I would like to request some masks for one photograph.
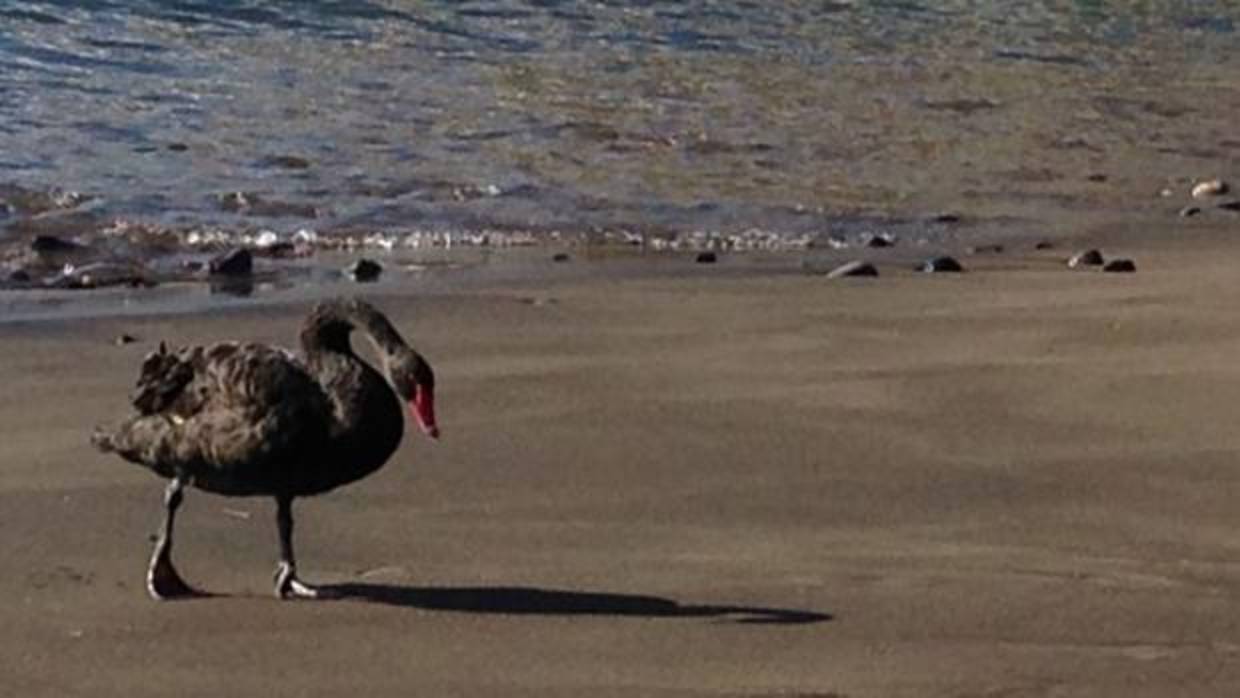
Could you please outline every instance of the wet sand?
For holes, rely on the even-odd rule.
[[[141,578],[160,507],[160,480],[86,445],[91,425],[118,417],[141,355],[162,337],[180,343],[232,337],[291,342],[305,304],[218,309],[209,313],[5,325],[0,408],[0,552],[7,573],[0,575],[0,686],[13,695],[798,696],[1233,696],[1240,690],[1240,555],[1235,401],[1240,394],[1237,246],[1222,233],[1187,234],[1173,242],[1117,241],[1141,269],[1135,276],[1070,272],[1056,262],[1066,250],[970,259],[971,272],[957,277],[890,273],[879,279],[833,281],[802,275],[581,280],[445,294],[376,298],[439,370],[442,443],[408,437],[392,463],[367,481],[298,505],[298,549],[305,578],[344,586],[352,600],[280,603],[269,596],[276,549],[272,503],[191,493],[180,517],[176,555],[186,577],[219,597],[160,605],[145,598]],[[141,338],[127,347],[111,343],[123,331]]]

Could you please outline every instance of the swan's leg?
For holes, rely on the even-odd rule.
[[[198,595],[179,575],[172,564],[171,557],[173,531],[176,512],[183,499],[183,489],[186,482],[177,476],[167,486],[164,496],[165,512],[148,568],[146,583],[148,592],[152,598],[159,600]]]
[[[280,545],[280,559],[274,576],[276,596],[280,598],[316,598],[320,595],[317,589],[298,580],[292,542],[293,527],[292,508],[292,497],[278,496],[277,501],[277,521]]]

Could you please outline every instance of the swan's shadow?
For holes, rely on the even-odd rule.
[[[367,583],[347,583],[320,587],[329,598],[360,601],[427,610],[491,614],[530,615],[583,615],[664,618],[678,617],[723,619],[738,623],[761,624],[803,624],[829,621],[833,618],[830,614],[796,609],[739,606],[682,604],[672,600],[655,596],[519,587],[420,587]]]

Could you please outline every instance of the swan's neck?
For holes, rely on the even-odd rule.
[[[403,432],[403,413],[401,404],[391,386],[388,368],[394,356],[407,346],[385,317],[365,303],[354,301],[334,301],[317,306],[303,326],[301,342],[307,363],[334,404],[337,420],[335,436],[343,448],[369,451],[381,463],[398,444]],[[373,368],[354,353],[349,340],[352,330],[357,330],[374,348],[379,360],[380,371]]]

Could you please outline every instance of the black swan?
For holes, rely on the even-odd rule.
[[[176,572],[171,557],[174,518],[186,485],[226,496],[265,495],[275,497],[281,557],[275,573],[275,594],[281,598],[318,596],[317,590],[298,579],[292,545],[292,503],[295,497],[319,494],[364,477],[382,467],[398,446],[405,426],[399,399],[407,402],[418,424],[432,438],[439,437],[434,414],[434,375],[428,362],[408,346],[384,315],[362,300],[323,301],[310,312],[300,332],[301,358],[281,348],[258,344],[227,342],[170,351],[163,345],[144,359],[132,402],[138,413],[113,430],[96,429],[92,443],[171,480],[164,495],[164,516],[147,572],[147,589],[154,599],[198,595]],[[379,357],[380,372],[358,358],[348,340],[355,328],[369,339]]]

